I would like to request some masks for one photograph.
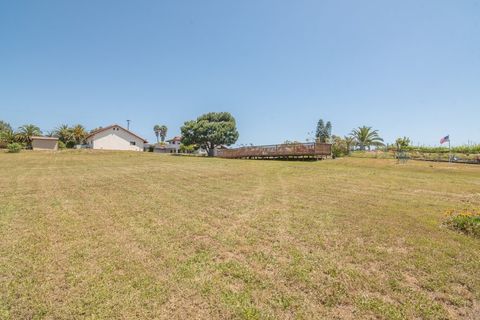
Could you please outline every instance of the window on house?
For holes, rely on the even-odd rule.
[[[130,141],[130,145],[135,146],[136,144],[136,142],[134,141]]]

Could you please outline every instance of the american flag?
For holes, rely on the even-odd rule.
[[[449,139],[449,135],[446,136],[440,139],[440,144],[442,144],[446,142],[447,142],[451,141]]]

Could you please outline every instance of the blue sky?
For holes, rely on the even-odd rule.
[[[132,120],[131,129],[153,142],[153,124],[160,123],[169,126],[169,135],[178,134],[182,123],[208,111],[229,111],[236,117],[240,135],[239,143],[269,144],[290,140],[305,140],[319,118],[332,121],[334,134],[345,135],[358,125],[368,125],[378,129],[387,142],[399,136],[407,135],[417,144],[437,145],[442,135],[450,134],[454,144],[480,141],[480,1],[406,0],[399,1],[371,0],[318,0],[306,1],[252,0],[232,1],[226,0],[100,1],[0,0],[0,117],[16,127],[26,123],[35,123],[47,132],[62,123],[80,123],[89,128]]]

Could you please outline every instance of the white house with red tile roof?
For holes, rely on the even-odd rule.
[[[94,132],[87,136],[86,140],[89,147],[93,149],[108,150],[144,151],[144,144],[147,143],[147,140],[128,130],[116,124],[110,126],[100,129]]]

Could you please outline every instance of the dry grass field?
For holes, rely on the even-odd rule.
[[[146,153],[72,151],[53,154],[28,152],[17,154],[0,153],[0,319],[289,319],[480,319],[480,240],[441,227],[445,210],[455,208],[480,207],[480,166],[456,165],[415,162],[397,164],[392,160],[350,158],[315,162],[252,161],[179,157]]]

